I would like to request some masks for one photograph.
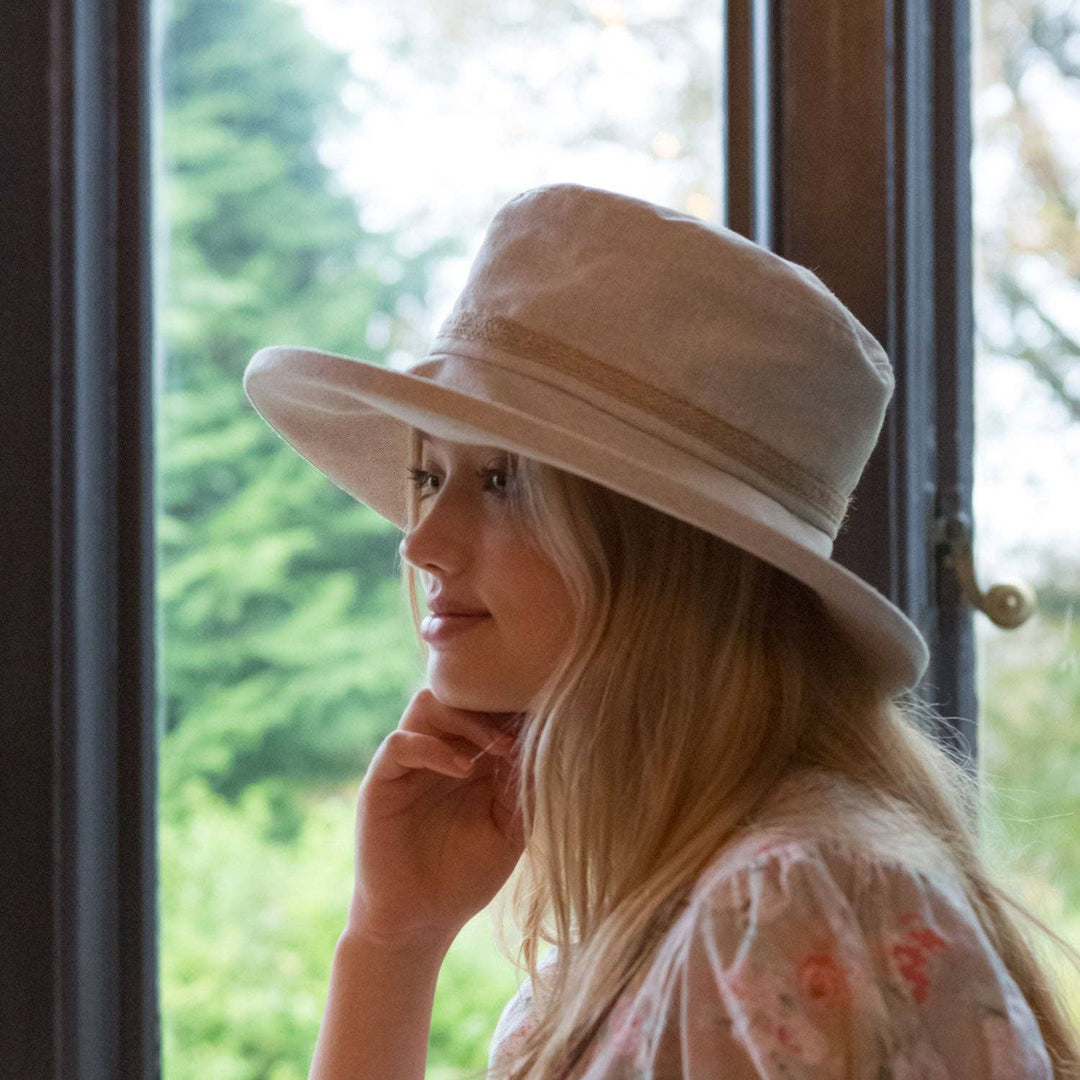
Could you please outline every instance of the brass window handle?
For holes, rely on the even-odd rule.
[[[1025,623],[1038,607],[1034,589],[1027,582],[1017,579],[1008,580],[993,585],[984,592],[978,587],[974,567],[971,523],[967,514],[961,513],[938,519],[936,531],[936,542],[946,548],[942,556],[942,566],[951,568],[956,574],[964,601],[970,606],[986,614],[997,626],[1007,629],[1015,629]]]

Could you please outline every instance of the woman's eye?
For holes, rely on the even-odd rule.
[[[408,471],[411,481],[415,488],[421,492],[421,499],[429,480],[439,480],[438,475],[414,466],[409,466]],[[508,470],[503,467],[492,467],[478,470],[476,474],[481,479],[494,475],[503,477],[504,482],[502,486],[493,485],[487,489],[503,495],[507,489]]]
[[[418,467],[409,466],[408,469],[412,485],[418,489],[422,489],[427,480],[432,474]]]

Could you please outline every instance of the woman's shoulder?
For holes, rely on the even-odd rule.
[[[703,926],[735,953],[749,934],[763,946],[774,940],[789,944],[797,926],[808,932],[814,923],[842,932],[849,941],[904,939],[919,926],[932,925],[934,919],[949,921],[954,933],[978,949],[990,949],[984,930],[968,896],[963,877],[943,845],[921,824],[881,803],[839,778],[819,774],[793,777],[764,805],[761,813],[735,835],[697,877],[679,919],[688,933],[700,932]]]
[[[773,1062],[772,1075],[826,1076],[841,1075],[967,1075],[971,1061],[991,1061],[990,1077],[1047,1078],[1052,1074],[1035,1018],[974,912],[960,876],[930,836],[881,810],[881,804],[838,778],[820,775],[789,778],[763,801],[762,809],[698,876],[686,904],[662,936],[652,962],[630,983],[598,1036],[581,1077],[698,1075],[757,1076],[760,1062]],[[531,1028],[528,986],[507,1009],[496,1042],[508,1048]]]
[[[812,858],[833,869],[871,865],[901,873],[922,873],[956,881],[955,867],[944,845],[908,812],[838,774],[816,769],[786,775],[762,800],[754,814],[732,836],[701,877],[701,886],[771,855],[773,862]]]
[[[670,1036],[668,1051],[686,1073],[703,1075],[714,1062],[725,1061],[730,1076],[759,1075],[751,1062],[773,1061],[784,1074],[807,1076],[845,1075],[842,1062],[860,1062],[856,1075],[967,1075],[970,1062],[991,1060],[991,1077],[1050,1077],[1049,1064],[1034,1015],[978,919],[962,880],[929,836],[896,836],[896,824],[876,818],[873,805],[861,803],[857,791],[835,796],[831,812],[811,790],[787,789],[787,810],[763,817],[728,846],[699,879],[688,903],[663,941],[641,990],[627,1003],[639,1030],[681,1032],[700,1018],[700,1041],[687,1043]],[[835,813],[857,815],[837,822]]]
[[[733,959],[751,937],[758,948],[804,947],[796,932],[810,933],[815,926],[843,936],[854,949],[858,942],[880,942],[891,937],[903,938],[917,926],[930,927],[948,922],[957,936],[986,948],[985,932],[969,899],[960,874],[930,844],[913,846],[815,830],[771,827],[749,832],[726,850],[697,879],[681,917],[686,933],[708,936],[717,948],[729,950]],[[927,929],[922,937],[929,942],[936,935]]]
[[[1024,1022],[1031,1021],[1016,986],[975,911],[961,873],[929,831],[836,778],[818,775],[796,778],[742,834],[699,876],[670,945],[685,958],[699,946],[720,971],[745,973],[751,969],[798,980],[842,976],[847,989],[859,989],[864,1006],[880,990],[879,1008],[922,1007],[929,999],[946,1012],[960,1000],[977,999],[979,1015],[1019,1015]]]

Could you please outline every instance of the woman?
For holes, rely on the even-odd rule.
[[[402,530],[403,579],[427,653],[428,680],[374,756],[358,793],[354,895],[337,949],[311,1077],[421,1078],[438,967],[459,929],[496,897],[513,900],[528,977],[499,1020],[488,1065],[491,1078],[582,1080],[777,1077],[1061,1077],[1077,1075],[1077,1036],[1022,930],[1039,923],[991,881],[973,839],[978,800],[964,769],[926,732],[936,717],[913,693],[929,662],[920,632],[888,599],[830,557],[895,384],[884,350],[815,275],[726,229],[636,198],[571,183],[524,191],[494,216],[462,292],[426,358],[402,372],[302,348],[263,349],[249,364],[244,385],[257,410],[307,459]],[[420,624],[414,573],[418,570],[433,615]]]

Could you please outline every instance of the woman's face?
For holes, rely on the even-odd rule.
[[[553,564],[528,544],[510,512],[514,495],[509,452],[495,447],[452,442],[424,435],[419,475],[413,481],[419,489],[418,517],[414,529],[400,542],[401,557],[417,568],[429,605],[448,600],[451,606],[488,612],[486,617],[459,621],[462,628],[443,640],[428,641],[428,681],[433,692],[443,703],[462,709],[508,713],[522,711],[553,668],[568,639],[572,622],[571,598]],[[425,617],[422,629],[432,622]]]

